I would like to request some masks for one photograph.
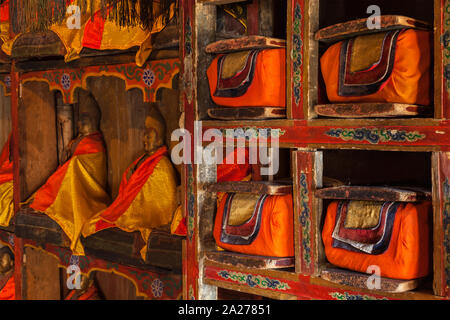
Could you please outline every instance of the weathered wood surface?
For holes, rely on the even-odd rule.
[[[329,104],[317,105],[313,108],[317,114],[321,116],[341,118],[362,118],[385,117],[419,116],[431,116],[433,112],[433,108],[431,107],[415,105],[394,103],[348,103],[344,104]]]
[[[367,284],[373,285],[372,280],[373,275],[336,268],[329,267],[322,271],[321,277],[325,280],[342,285],[345,285],[361,289],[371,289]],[[379,288],[374,288],[373,290],[391,293],[401,293],[413,290],[417,288],[422,283],[423,279],[403,280],[380,277]]]
[[[196,1],[203,4],[214,5],[220,5],[234,3],[240,2],[244,2],[247,0],[198,0]]]
[[[388,187],[355,186],[340,186],[338,187],[326,188],[320,189],[315,192],[316,197],[326,199],[362,200],[373,201],[388,201],[411,202],[415,202],[423,200],[431,200],[431,192],[425,190],[408,188],[401,189]]]
[[[28,82],[22,85],[22,95],[19,104],[19,122],[18,126],[19,134],[18,144],[20,157],[20,193],[21,201],[26,201],[31,194],[44,184],[50,175],[54,173],[58,165],[57,142],[55,98],[54,94],[50,91],[47,83],[41,82]]]
[[[219,120],[256,120],[279,119],[286,118],[286,108],[266,107],[250,107],[246,108],[222,107],[212,108],[208,109],[208,114],[211,118]]]
[[[58,266],[58,261],[56,258],[42,250],[29,247],[24,248],[23,266],[24,270],[23,277],[23,300],[61,300],[61,285],[67,285],[61,283],[60,273],[60,269]]]
[[[295,261],[294,257],[270,257],[256,256],[237,253],[221,251],[215,251],[211,252],[205,252],[206,259],[213,262],[230,265],[237,267],[249,268],[268,269],[278,269],[294,267]]]
[[[210,183],[206,183],[202,186],[206,191],[214,193],[218,192],[237,193],[265,194],[272,195],[283,195],[292,193],[292,183],[278,182],[252,181],[247,182],[228,182]]]
[[[320,41],[331,42],[338,41],[347,38],[375,32],[379,32],[397,29],[408,28],[426,29],[431,31],[431,25],[426,22],[403,16],[393,15],[385,15],[380,17],[380,23],[381,27],[380,29],[372,30],[367,27],[367,18],[354,20],[343,23],[341,23],[324,28],[316,32],[315,39]]]
[[[44,213],[37,212],[30,208],[23,208],[16,213],[15,218],[15,236],[36,241],[39,245],[48,243],[63,247],[70,247],[70,240],[58,224]]]
[[[18,60],[22,60],[32,58],[37,58],[59,56],[63,56],[67,53],[64,45],[58,36],[52,31],[45,31],[47,32],[33,33],[26,33],[21,35],[14,41],[11,54],[12,58]]]
[[[256,49],[281,48],[286,48],[286,42],[285,40],[266,37],[260,36],[248,36],[239,38],[223,40],[211,43],[205,47],[206,52],[214,54]]]

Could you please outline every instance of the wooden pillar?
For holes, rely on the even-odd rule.
[[[450,284],[450,152],[437,152],[433,154],[432,164],[433,176],[433,206],[434,210],[433,247],[433,262],[434,276],[433,287],[435,295],[444,296],[450,296],[450,292],[449,288]]]
[[[314,150],[298,150],[293,152],[294,196],[294,231],[296,262],[296,272],[306,275],[319,275],[320,271],[320,265],[325,261],[321,239],[320,224],[322,213],[322,200],[315,198],[315,190],[322,187],[322,153]]]

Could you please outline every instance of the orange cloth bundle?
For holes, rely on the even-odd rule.
[[[218,105],[232,107],[286,107],[286,83],[285,79],[286,71],[286,49],[266,49],[264,50],[255,50],[238,52],[224,55],[220,55],[214,59],[207,71],[207,73],[212,100]]]
[[[1,290],[0,288],[0,301],[3,300],[15,300],[15,284],[14,275],[11,275],[9,279],[5,285]]]
[[[333,44],[321,58],[321,68],[329,101],[333,103],[368,102],[384,102],[426,105],[430,105],[430,96],[431,44],[431,32],[409,29],[403,29],[360,36]]]
[[[253,255],[272,257],[287,257],[294,256],[293,223],[293,210],[292,195],[277,196],[245,194],[227,194],[221,201],[219,205],[215,221],[214,232],[214,237],[218,246],[224,249],[235,252]]]
[[[339,267],[365,273],[370,265],[379,266],[382,277],[397,279],[409,280],[424,277],[429,273],[430,267],[430,214],[432,207],[430,202],[412,203],[356,201],[333,201],[328,208],[322,235],[326,256],[329,262]]]

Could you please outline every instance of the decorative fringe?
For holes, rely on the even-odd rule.
[[[45,31],[54,24],[58,24],[63,22],[66,16],[66,8],[73,2],[80,6],[81,14],[85,14],[87,11],[91,11],[91,18],[93,18],[93,14],[100,10],[102,17],[114,21],[121,27],[133,27],[139,25],[150,30],[154,21],[161,12],[164,24],[168,21],[170,12],[170,4],[175,3],[178,8],[178,0],[100,0],[100,7],[94,7],[95,0],[80,0],[76,1],[68,0],[10,0],[9,4],[10,8],[10,18],[13,32],[16,33]],[[160,10],[154,11],[154,3],[160,6]]]

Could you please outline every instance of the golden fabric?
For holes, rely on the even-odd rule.
[[[231,206],[229,215],[228,224],[234,226],[242,225],[252,217],[256,204],[260,198],[260,195],[250,194],[236,194],[233,199]]]
[[[351,201],[348,206],[348,210],[345,222],[345,228],[351,228],[366,229],[375,227],[379,223],[381,209],[383,205],[383,202],[361,201]]]
[[[170,160],[164,154],[168,150],[164,147],[148,158],[139,166],[129,179],[127,179],[127,174],[138,162],[140,158],[133,163],[124,173],[118,196],[109,207],[99,211],[89,222],[85,227],[82,235],[87,236],[106,228],[117,227],[125,231],[130,232],[139,231],[145,243],[147,241],[152,229],[171,223],[173,215],[177,207],[176,173]],[[146,246],[140,251],[144,261],[146,256]]]
[[[74,255],[84,255],[84,250],[79,240],[83,226],[98,212],[104,209],[111,200],[105,190],[107,178],[106,173],[106,155],[103,153],[93,153],[95,154],[80,155],[73,158],[70,163],[62,183],[57,197],[54,202],[45,212],[49,216],[59,224],[71,241],[71,247]]]
[[[356,37],[353,46],[352,56],[351,57],[350,72],[355,72],[368,69],[378,62],[379,58],[380,60],[382,46],[384,41],[385,33],[380,32],[372,34],[360,36]],[[359,53],[364,52],[364,55]]]
[[[235,75],[241,71],[245,68],[248,57],[251,52],[252,51],[240,51],[242,52],[231,53],[227,55],[226,54],[221,72],[221,77],[225,79],[233,77]]]
[[[5,227],[9,226],[10,221],[14,214],[13,191],[13,182],[9,181],[2,184],[0,184],[0,226]]]
[[[141,26],[122,28],[113,21],[105,20],[101,17],[100,11],[97,12],[93,22],[91,18],[90,10],[86,10],[86,14],[80,16],[80,21],[81,29],[68,29],[66,22],[53,26],[49,29],[56,33],[63,43],[67,51],[65,58],[65,63],[79,58],[79,55],[84,46],[100,50],[125,50],[134,47],[139,47],[136,57],[136,64],[141,67],[150,55],[152,50],[151,35],[159,32],[166,26],[163,22],[162,16],[159,16],[154,23],[151,31],[145,30]],[[175,5],[171,4],[169,20],[175,15]],[[96,46],[86,46],[86,43],[93,43],[89,37],[95,37]],[[100,0],[94,0],[93,9],[100,8]],[[155,6],[154,11],[160,15],[159,4],[154,1]],[[82,0],[73,1],[74,5],[84,0]],[[69,14],[66,18],[70,18]]]
[[[148,239],[152,229],[164,225],[171,223],[173,215],[177,207],[176,196],[176,178],[175,171],[170,161],[167,157],[163,157],[156,166],[152,174],[124,214],[116,220],[115,224],[120,228],[129,232],[139,230],[145,242]],[[147,246],[145,246],[140,253],[145,260]]]

